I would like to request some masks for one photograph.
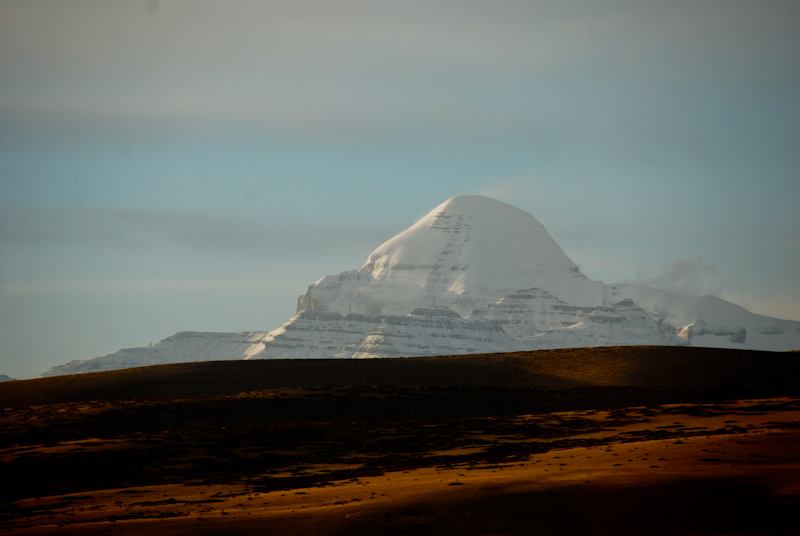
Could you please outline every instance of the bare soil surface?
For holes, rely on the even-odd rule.
[[[566,350],[481,356],[371,360],[220,362],[171,365],[0,384],[0,531],[18,534],[792,534],[800,524],[800,359],[794,354],[679,348],[635,347]]]

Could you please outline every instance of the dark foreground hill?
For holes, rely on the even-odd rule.
[[[714,533],[775,534],[800,524],[800,454],[800,355],[694,348],[625,347],[403,359],[226,361],[170,365],[0,383],[0,503],[0,529],[22,534],[263,534],[266,526],[275,534],[709,534]]]
[[[266,360],[203,362],[166,365],[11,382],[0,384],[0,408],[94,400],[107,400],[216,397],[260,390],[299,387],[374,386],[434,386],[511,388],[587,386],[650,387],[768,386],[800,383],[800,354],[687,347],[607,347],[566,349],[495,354],[353,360]]]

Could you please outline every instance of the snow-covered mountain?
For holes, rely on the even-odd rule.
[[[308,309],[340,313],[387,314],[406,313],[417,307],[446,306],[465,318],[477,307],[486,307],[516,290],[538,287],[568,304],[579,306],[598,306],[604,303],[604,283],[588,280],[531,214],[496,200],[481,196],[461,196],[449,199],[409,228],[378,247],[361,268],[322,278],[298,299],[298,311]]]
[[[497,200],[481,196],[460,196],[448,200],[403,232],[378,247],[360,268],[321,278],[299,297],[296,315],[279,328],[270,332],[230,333],[179,333],[151,347],[128,349],[51,368],[42,376],[47,376],[177,362],[229,359],[295,358],[349,358],[486,353],[548,348],[621,345],[691,345],[781,351],[800,349],[800,322],[776,319],[755,314],[715,296],[689,297],[638,285],[619,284],[609,285],[587,279],[532,215]]]
[[[772,318],[754,314],[739,306],[714,296],[689,297],[639,285],[609,285],[587,279],[532,215],[499,201],[481,196],[462,196],[449,199],[412,226],[376,249],[361,268],[322,278],[298,299],[298,311],[308,309],[346,314],[352,312],[373,314],[434,305],[449,307],[467,319],[487,320],[500,324],[509,335],[519,338],[539,337],[540,341],[561,339],[554,334],[543,338],[543,332],[577,325],[601,306],[612,306],[629,299],[651,318],[650,326],[657,326],[658,332],[628,338],[628,344],[652,344],[645,341],[675,341],[670,337],[664,339],[661,332],[670,332],[695,345],[779,351],[800,349],[800,322]],[[571,328],[566,346],[597,346],[578,334],[587,335],[588,324],[581,330]],[[610,338],[603,345],[618,344]]]

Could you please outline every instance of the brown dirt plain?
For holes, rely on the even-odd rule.
[[[195,363],[0,383],[0,530],[13,534],[115,535],[140,534],[320,535],[727,534],[800,534],[800,356],[796,354],[691,348],[623,347],[405,359],[236,361]]]

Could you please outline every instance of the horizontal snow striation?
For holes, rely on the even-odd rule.
[[[210,332],[180,332],[151,346],[119,350],[115,352],[96,357],[72,361],[66,364],[49,368],[41,377],[114,370],[144,366],[172,363],[219,360],[244,359],[263,350],[267,332],[214,333]]]
[[[598,307],[580,322],[569,327],[555,328],[544,333],[524,340],[529,349],[547,349],[579,347],[657,345],[655,346],[680,346],[689,345],[687,341],[666,330],[650,315],[634,304],[632,300],[627,299],[615,304]]]
[[[662,323],[668,329],[673,331],[696,346],[775,351],[788,351],[800,349],[800,322],[769,317],[752,313],[742,307],[712,295],[692,297],[639,285],[617,284],[607,286],[607,300],[630,299]]]
[[[431,355],[445,355],[515,351],[522,348],[516,341],[505,333],[500,326],[490,322],[465,320],[452,310],[442,307],[418,308],[406,315],[374,315],[329,313],[305,310],[299,313],[279,329],[272,332],[264,343],[264,349],[248,359],[275,358],[359,358]]]
[[[41,376],[52,376],[111,370],[169,363],[232,359],[263,359],[360,358],[507,352],[522,350],[523,346],[504,332],[500,325],[486,321],[472,321],[461,318],[456,312],[444,307],[416,308],[409,315],[375,315],[330,313],[306,310],[299,313],[280,328],[271,332],[241,333],[209,333],[183,332],[163,340],[154,346],[121,350],[107,355],[72,362],[52,368]]]
[[[465,320],[452,310],[441,307],[416,309],[406,316],[388,316],[385,324],[373,330],[355,350],[352,357],[359,358],[423,356],[489,353],[519,351],[524,348],[518,341],[507,335],[499,325],[490,322]]]
[[[341,313],[388,314],[407,313],[417,307],[447,306],[466,318],[476,307],[486,307],[507,295],[521,289],[538,287],[567,303],[579,306],[595,306],[603,304],[604,288],[603,283],[588,280],[531,214],[496,200],[481,196],[461,196],[449,199],[412,226],[376,249],[361,268],[322,278],[298,299],[298,310],[309,309]]]
[[[581,321],[596,310],[596,307],[581,307],[567,304],[543,290],[536,288],[515,291],[487,307],[476,308],[468,318],[472,320],[488,320],[502,326],[505,332],[514,337],[530,337],[552,329],[571,326]]]
[[[385,316],[357,314],[343,314],[305,310],[297,314],[278,329],[270,333],[265,341],[263,350],[248,359],[278,358],[283,359],[345,358],[352,357],[352,351],[347,349],[357,346],[371,331],[385,322]]]

